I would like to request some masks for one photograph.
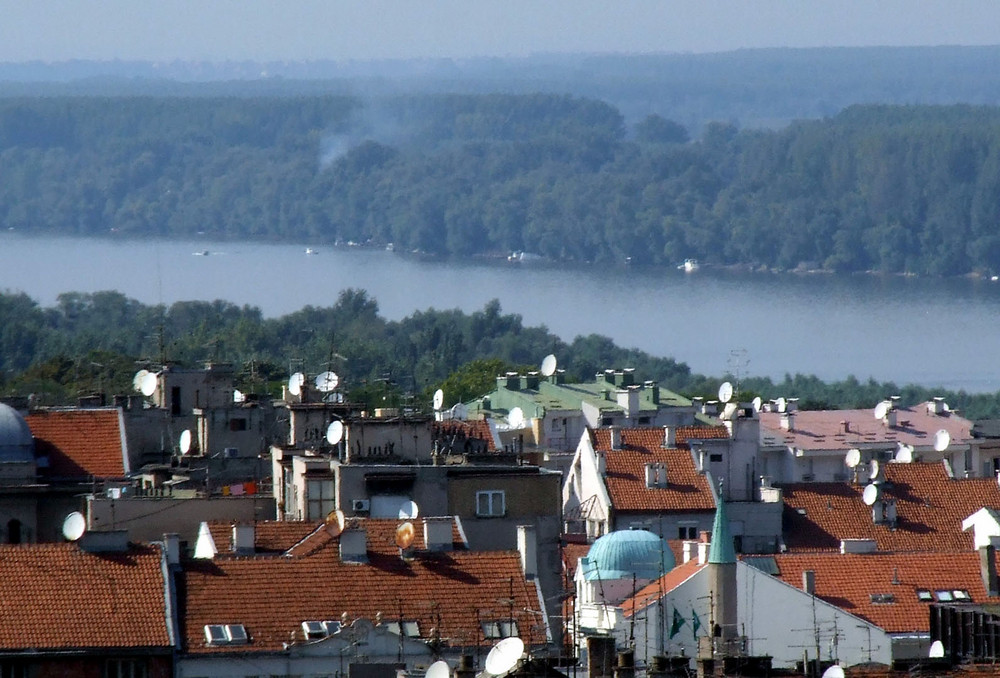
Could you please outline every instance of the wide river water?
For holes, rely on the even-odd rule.
[[[306,254],[307,244],[292,244],[23,237],[10,232],[0,235],[0,291],[24,291],[43,306],[52,306],[61,292],[117,290],[146,304],[218,299],[259,307],[266,316],[277,316],[308,306],[331,306],[345,287],[364,289],[377,300],[382,315],[391,321],[428,308],[476,311],[496,297],[506,313],[519,313],[527,325],[544,325],[565,340],[593,333],[609,336],[617,344],[676,359],[700,373],[720,376],[728,371],[780,379],[787,373],[815,374],[828,382],[849,376],[975,392],[1000,391],[1000,283],[981,280],[748,273],[703,269],[689,275],[678,270],[472,261],[427,261],[380,250],[316,246],[316,254]]]

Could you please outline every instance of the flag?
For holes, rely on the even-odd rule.
[[[680,632],[682,626],[684,625],[685,621],[677,608],[673,608],[673,617],[669,635],[671,639]]]
[[[692,608],[692,629],[695,639],[697,639],[697,633],[701,626],[701,622],[695,610]]]

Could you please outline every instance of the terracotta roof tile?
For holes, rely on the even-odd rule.
[[[621,606],[625,616],[629,617],[660,599],[664,595],[669,593],[675,588],[707,565],[699,563],[697,559],[692,559],[687,562],[680,564],[657,580],[652,582],[636,592],[634,596],[625,600]]]
[[[83,551],[75,544],[26,544],[0,546],[0,627],[0,650],[63,650],[80,648],[167,648],[171,645],[167,627],[161,553],[156,547],[133,547],[126,552],[93,554]]]
[[[373,620],[379,611],[388,621],[400,617],[418,621],[422,637],[436,627],[445,641],[455,645],[488,644],[480,635],[479,619],[506,619],[513,611],[522,639],[528,644],[543,644],[546,635],[535,610],[539,605],[535,586],[524,579],[517,551],[484,552],[458,551],[435,553],[417,551],[413,560],[403,561],[393,540],[398,520],[364,521],[368,534],[368,563],[343,563],[339,554],[339,540],[320,529],[282,556],[230,556],[184,562],[184,635],[187,651],[194,653],[219,652],[276,651],[292,638],[302,642],[301,621],[339,620],[345,611],[349,617]],[[203,627],[208,624],[243,624],[251,638],[250,646],[206,647]],[[418,526],[417,535],[421,540],[422,528]]]
[[[1000,598],[990,598],[985,590],[980,573],[979,554],[971,550],[960,553],[927,553],[915,558],[912,554],[783,554],[774,556],[781,579],[791,586],[801,588],[803,570],[815,571],[815,591],[819,598],[873,623],[891,633],[929,631],[929,602],[921,602],[916,595],[917,588],[930,591],[959,589],[968,591],[974,603],[1000,602]],[[872,602],[871,594],[891,594],[893,602]]]
[[[894,527],[873,522],[872,509],[861,501],[864,486],[847,483],[804,483],[781,485],[784,502],[783,530],[786,545],[790,551],[839,550],[841,540],[854,538],[875,539],[879,551],[972,551],[974,534],[962,531],[962,521],[983,507],[1000,507],[1000,487],[995,479],[951,479],[942,463],[885,464],[886,482],[882,485],[883,496],[896,499],[897,522]]]
[[[36,455],[47,455],[49,459],[49,475],[57,477],[74,477],[121,478],[127,475],[126,463],[123,452],[123,438],[118,410],[109,408],[102,409],[42,410],[33,412],[26,417],[26,421],[35,438]]]
[[[705,476],[697,472],[690,451],[683,449],[663,447],[664,432],[662,428],[640,428],[636,429],[621,429],[622,442],[621,449],[612,450],[609,429],[594,429],[593,433],[595,449],[606,452],[606,485],[614,510],[621,512],[664,512],[668,511],[709,512],[715,509],[714,499]],[[645,465],[657,462],[665,463],[667,468],[667,487],[648,488],[645,481]],[[716,437],[716,427],[686,427],[689,433],[705,433],[705,437]]]
[[[447,420],[433,423],[434,434],[449,436],[457,434],[469,439],[482,440],[486,445],[485,449],[489,452],[496,452],[497,450],[493,433],[490,428],[489,422],[484,419],[477,419],[473,420]]]

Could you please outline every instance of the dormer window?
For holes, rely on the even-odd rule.
[[[244,626],[241,624],[212,624],[203,626],[207,644],[215,646],[228,645],[241,645],[249,642],[249,638]]]
[[[405,620],[401,622],[397,621],[384,622],[385,629],[397,635],[404,635],[411,638],[418,638],[421,636],[418,621],[407,621]]]
[[[302,621],[303,634],[307,640],[317,640],[325,638],[336,633],[340,630],[341,624],[339,621]]]

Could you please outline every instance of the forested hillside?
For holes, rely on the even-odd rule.
[[[593,380],[596,371],[634,367],[640,380],[652,379],[679,393],[714,399],[720,382],[730,375],[696,375],[685,364],[616,346],[607,337],[591,335],[564,342],[543,327],[525,327],[519,315],[505,314],[495,300],[473,314],[429,309],[393,322],[380,317],[377,302],[361,290],[344,290],[332,308],[309,307],[279,318],[265,319],[256,307],[239,307],[226,302],[180,302],[167,307],[146,306],[117,292],[63,294],[52,308],[42,308],[24,294],[0,293],[0,396],[32,394],[34,403],[48,405],[72,403],[76,397],[93,393],[116,394],[132,392],[132,376],[138,368],[165,361],[190,367],[208,360],[233,362],[240,375],[238,385],[244,392],[277,395],[291,371],[333,369],[341,376],[343,388],[352,400],[373,407],[405,405],[426,409],[435,388],[444,386],[447,404],[474,399],[491,389],[495,377],[509,370],[536,370],[543,355],[555,353],[569,381]],[[789,375],[778,384],[762,378],[743,379],[740,397],[746,401],[759,394],[765,398],[799,397],[803,408],[840,407],[871,407],[890,395],[900,395],[905,406],[940,395],[969,418],[1000,416],[1000,394],[969,395],[849,378],[829,385],[811,376]]]
[[[679,124],[652,115],[628,127],[619,111],[606,103],[562,95],[412,95],[366,102],[348,97],[252,98],[37,98],[0,100],[0,226],[30,232],[178,236],[201,232],[220,238],[290,238],[317,242],[352,241],[452,257],[504,255],[518,249],[561,260],[672,265],[688,257],[709,265],[953,275],[1000,272],[1000,108],[854,106],[829,119],[795,123],[779,131],[741,130],[730,124],[711,123],[696,140]]]

